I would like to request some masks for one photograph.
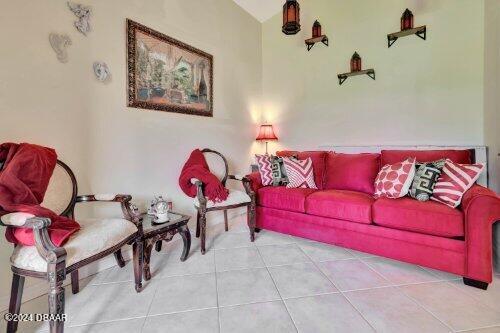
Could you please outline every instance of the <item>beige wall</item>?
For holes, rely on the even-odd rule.
[[[139,201],[149,200],[153,194],[168,193],[174,200],[175,209],[192,214],[192,201],[182,194],[177,184],[180,169],[191,150],[197,147],[211,147],[226,154],[234,172],[244,173],[248,170],[255,131],[252,115],[258,113],[261,91],[261,24],[230,0],[109,0],[105,1],[85,0],[93,9],[91,21],[93,31],[86,37],[76,31],[73,25],[74,17],[63,0],[13,1],[1,1],[0,30],[1,59],[0,64],[0,141],[27,141],[54,147],[61,158],[73,168],[79,181],[80,193],[130,193]],[[214,55],[214,118],[141,110],[126,107],[126,48],[125,21],[127,17],[210,53]],[[67,33],[74,43],[69,47],[69,63],[59,63],[48,42],[49,32]],[[9,294],[10,272],[7,261],[12,248],[4,242],[0,242],[0,299]],[[104,85],[94,78],[92,63],[97,60],[107,62],[112,72],[112,81]]]
[[[484,2],[479,0],[435,0],[431,1],[399,0],[368,1],[364,0],[309,0],[301,4],[302,31],[294,36],[287,37],[281,33],[281,14],[277,15],[263,24],[263,117],[276,124],[282,147],[315,148],[323,144],[349,145],[392,144],[423,144],[444,145],[483,144],[483,92]],[[406,6],[415,14],[415,26],[428,25],[428,36],[426,42],[415,36],[399,39],[391,48],[387,47],[387,34],[399,30],[399,19]],[[376,82],[365,76],[350,78],[340,87],[336,74],[348,71],[350,58],[355,50],[362,56],[364,68],[375,68]],[[311,26],[318,18],[330,40],[330,48],[319,43],[308,53],[303,41],[311,36]]]
[[[500,96],[499,92],[500,88],[500,1],[496,0],[486,0],[485,5],[485,72],[484,76],[485,84],[485,97],[484,101],[485,105],[484,122],[484,128],[485,144],[489,146],[489,174],[490,186],[499,193],[500,191]]]

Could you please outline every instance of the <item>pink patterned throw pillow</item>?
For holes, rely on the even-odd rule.
[[[484,168],[484,164],[459,164],[447,159],[440,177],[435,185],[431,199],[449,206],[455,208],[460,205],[463,195],[477,180]]]
[[[284,165],[288,178],[289,182],[286,187],[289,188],[307,188],[318,189],[314,181],[314,177],[313,166],[311,158],[308,158],[304,160],[298,160],[290,158],[284,157],[283,159]]]
[[[268,155],[255,155],[257,164],[258,164],[260,176],[261,176],[262,185],[264,186],[268,186],[273,184],[272,169],[272,161],[270,156]]]
[[[408,192],[412,183],[415,173],[415,168],[416,158],[408,158],[404,161],[391,165],[385,165],[379,172],[375,182],[375,197],[400,198],[406,195]]]

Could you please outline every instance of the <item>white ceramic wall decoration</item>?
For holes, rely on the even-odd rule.
[[[110,75],[110,71],[106,63],[102,62],[94,62],[93,67],[94,73],[96,77],[99,81],[104,82],[108,79]]]
[[[49,34],[49,41],[54,51],[56,52],[57,58],[61,63],[65,63],[69,60],[68,59],[67,47],[72,44],[71,39],[66,35],[62,35],[54,33]]]
[[[78,19],[78,20],[74,22],[76,29],[86,36],[88,32],[90,32],[91,29],[89,21],[91,13],[91,8],[88,6],[84,6],[84,5],[71,2],[67,2],[68,6]]]

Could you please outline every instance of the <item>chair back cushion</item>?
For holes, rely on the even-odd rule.
[[[325,189],[346,190],[357,191],[373,195],[375,191],[374,182],[380,168],[380,154],[372,153],[350,154],[328,152],[326,160]]]
[[[72,204],[75,196],[73,179],[68,170],[65,169],[62,164],[58,161],[51,178],[41,206],[47,208],[60,215]]]
[[[212,151],[203,151],[204,155],[204,156],[209,167],[210,172],[214,174],[217,178],[223,182],[225,178],[228,173],[223,157]]]

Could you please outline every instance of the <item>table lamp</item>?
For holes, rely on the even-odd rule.
[[[265,141],[266,147],[266,155],[268,155],[268,142],[278,140],[278,139],[274,132],[273,127],[271,124],[262,124],[264,125],[260,125],[260,128],[259,133],[256,139],[258,141]]]

